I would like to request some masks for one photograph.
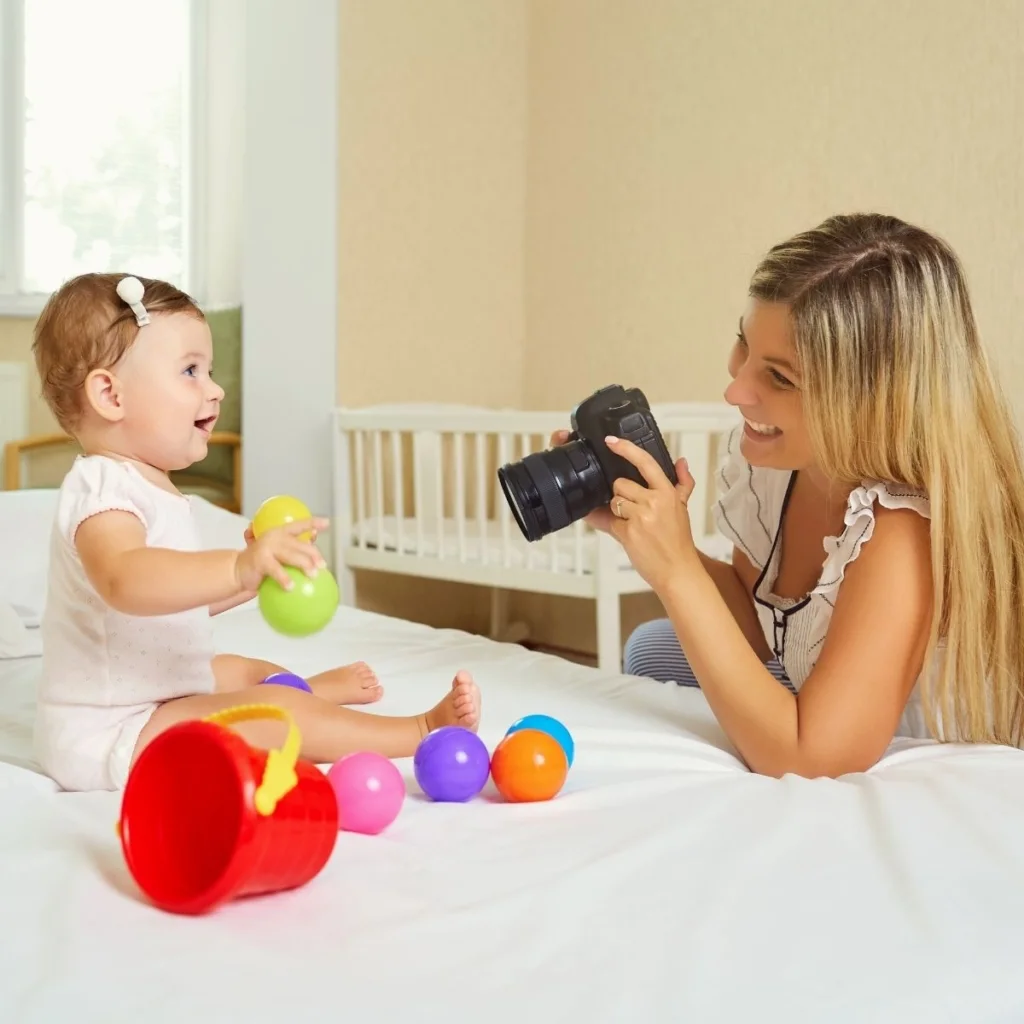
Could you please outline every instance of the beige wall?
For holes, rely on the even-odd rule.
[[[982,327],[1004,366],[1012,391],[1024,387],[1024,319],[1018,315],[1019,284],[1024,278],[1024,6],[1014,0],[843,3],[651,0],[530,0],[526,397],[532,405],[566,407],[596,386],[617,379],[641,385],[656,399],[716,398],[725,382],[724,364],[754,262],[763,248],[835,212],[872,208],[913,220],[946,236],[966,261]]]
[[[520,405],[522,397],[526,126],[526,5],[518,0],[371,0],[342,0],[340,7],[339,98],[339,399],[363,405],[379,401],[436,400],[488,405]]]

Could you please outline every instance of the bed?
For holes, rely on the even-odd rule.
[[[39,658],[30,652],[0,661],[0,891],[5,920],[0,940],[0,1020],[14,1024],[162,1022],[504,1022],[815,1022],[1019,1022],[1024,1019],[1024,753],[899,741],[873,771],[839,780],[765,779],[744,770],[698,692],[594,669],[460,632],[441,631],[343,606],[325,631],[301,642],[278,637],[250,606],[217,619],[218,646],[283,662],[300,673],[359,658],[372,662],[387,687],[382,712],[419,711],[461,667],[474,671],[483,692],[483,738],[491,748],[515,718],[537,710],[561,717],[577,738],[577,755],[564,792],[549,804],[506,805],[489,789],[469,805],[428,804],[419,793],[408,761],[399,761],[410,793],[398,820],[380,837],[341,833],[331,861],[313,882],[299,891],[233,903],[205,918],[163,914],[139,898],[115,839],[118,795],[58,793],[31,760],[30,731]],[[0,535],[17,574],[22,624],[37,615],[50,492],[0,493]],[[208,544],[238,544],[243,520],[200,502]],[[16,575],[7,573],[0,594],[10,599]]]

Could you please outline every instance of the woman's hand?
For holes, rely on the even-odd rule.
[[[611,535],[621,543],[637,571],[657,594],[680,572],[700,561],[693,537],[687,502],[695,485],[684,458],[676,462],[677,484],[673,484],[650,453],[626,440],[618,438],[605,438],[609,448],[636,467],[646,482],[646,487],[624,477],[616,480],[613,486],[613,498],[607,511]]]

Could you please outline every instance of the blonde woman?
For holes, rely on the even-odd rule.
[[[669,622],[650,624],[628,644],[626,669],[635,672],[647,649],[665,654],[664,632],[674,631],[678,680],[691,670],[726,734],[752,771],[769,775],[835,776],[870,769],[897,734],[1020,746],[1024,721],[1024,476],[1019,441],[981,345],[961,265],[944,242],[891,216],[838,216],[773,248],[757,268],[729,362],[728,400],[744,416],[720,475],[719,527],[735,544],[731,564],[713,561],[695,550],[686,503],[694,483],[682,462],[675,487],[647,454],[621,439],[608,441],[643,473],[649,487],[619,479],[610,506],[592,519],[616,538],[664,604]]]

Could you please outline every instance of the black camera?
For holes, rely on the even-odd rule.
[[[673,483],[677,482],[674,465],[645,397],[639,389],[612,385],[599,390],[579,404],[571,415],[571,431],[569,442],[548,450],[528,455],[519,462],[506,464],[497,471],[507,501],[525,538],[531,542],[564,528],[612,500],[614,481],[622,476],[645,485],[642,476],[632,464],[609,449],[603,438],[611,436],[627,439],[650,453]]]

